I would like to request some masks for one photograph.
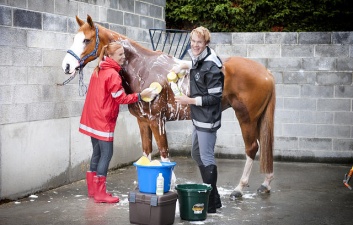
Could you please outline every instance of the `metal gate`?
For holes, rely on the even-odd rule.
[[[190,47],[190,31],[183,30],[169,29],[156,29],[152,28],[154,29],[149,29],[149,31],[152,47],[154,51],[159,50],[182,60]]]

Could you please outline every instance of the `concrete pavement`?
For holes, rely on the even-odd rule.
[[[275,178],[272,183],[272,189],[270,194],[260,195],[255,192],[263,180],[263,175],[259,174],[259,163],[255,162],[248,186],[245,190],[243,198],[234,200],[228,197],[240,179],[245,161],[237,159],[217,159],[219,176],[218,184],[223,206],[216,214],[208,214],[205,221],[185,221],[180,219],[178,200],[177,202],[174,224],[182,225],[197,224],[216,225],[259,224],[283,224],[287,225],[306,224],[353,224],[353,192],[344,186],[342,182],[344,174],[348,172],[352,165],[286,162],[275,162],[274,166],[275,172]],[[0,205],[0,225],[7,225],[63,225],[71,224],[94,225],[122,225],[129,224],[129,210],[128,193],[137,187],[137,175],[135,166],[129,166],[117,170],[111,171],[108,176],[107,190],[120,197],[120,202],[116,204],[97,204],[87,197],[85,181],[83,180],[58,188],[37,194],[15,201]],[[200,183],[201,179],[198,168],[191,158],[183,157],[176,157],[171,159],[177,163],[174,169],[178,184],[185,183]]]

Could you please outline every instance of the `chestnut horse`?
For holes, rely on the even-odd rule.
[[[157,81],[163,86],[162,92],[151,103],[141,102],[128,105],[130,113],[137,118],[142,141],[142,148],[145,155],[151,158],[152,148],[152,132],[155,139],[162,160],[169,160],[168,146],[165,125],[166,121],[185,120],[190,120],[190,111],[188,105],[180,105],[175,102],[173,93],[167,81],[167,75],[174,65],[179,64],[180,60],[159,51],[153,51],[146,48],[134,41],[118,33],[105,28],[94,22],[88,14],[86,23],[76,16],[76,20],[80,28],[74,38],[74,42],[62,62],[64,72],[73,76],[88,63],[97,58],[103,46],[114,41],[118,41],[124,46],[127,62],[121,74],[124,81],[124,88],[127,93],[139,92],[145,88],[149,87],[150,83]],[[240,57],[230,57],[223,60],[224,86],[222,101],[223,110],[232,107],[239,122],[245,146],[246,160],[243,174],[238,185],[231,194],[231,197],[240,197],[243,193],[243,188],[247,186],[254,159],[260,146],[260,163],[261,173],[265,173],[265,180],[257,191],[261,193],[268,193],[270,189],[270,183],[273,178],[273,140],[275,100],[275,82],[272,73],[262,65],[254,61]],[[188,74],[182,81],[181,88],[184,94],[188,94],[189,84]]]

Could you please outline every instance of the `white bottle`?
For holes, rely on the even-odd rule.
[[[160,174],[159,172],[158,178],[157,176],[156,187],[156,195],[160,195],[159,196],[164,194],[164,179],[161,172]]]
[[[175,96],[181,96],[182,94],[182,93],[179,88],[178,85],[174,82],[170,82],[170,85],[173,92]]]
[[[170,84],[172,90],[175,96],[179,96],[183,94],[182,93],[179,88],[176,82],[178,81],[178,76],[175,74],[176,73],[172,71],[167,74],[167,78]]]

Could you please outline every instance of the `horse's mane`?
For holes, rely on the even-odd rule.
[[[97,23],[94,24],[98,26],[99,32],[106,32],[111,33],[107,35],[109,38],[109,42],[117,41],[120,42],[126,47],[126,42],[128,43],[135,48],[138,48],[139,51],[142,51],[146,53],[147,54],[163,54],[163,52],[161,51],[154,51],[146,47],[145,47],[136,41],[127,37],[127,36],[121,34],[113,30],[107,28]],[[124,43],[125,40],[125,45]]]

